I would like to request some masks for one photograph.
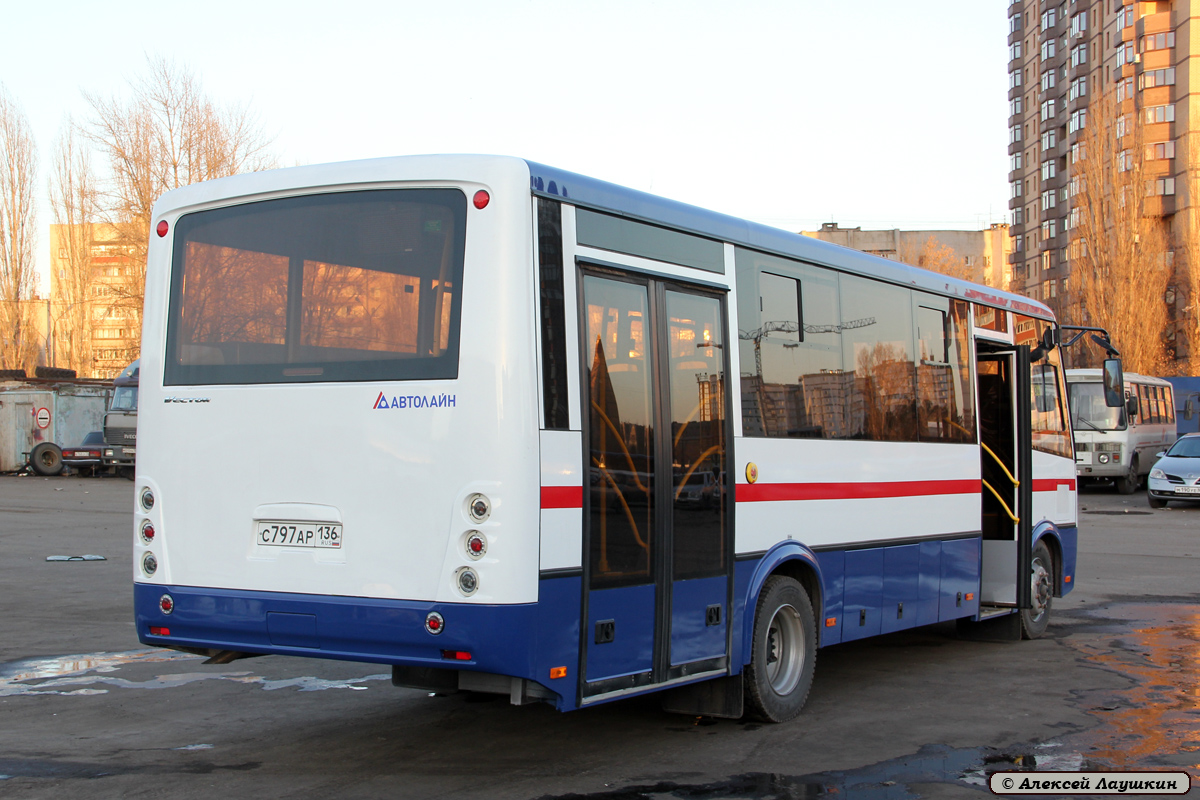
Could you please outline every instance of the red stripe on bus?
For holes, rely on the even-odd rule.
[[[812,500],[889,498],[965,494],[980,494],[982,483],[978,480],[947,480],[943,481],[917,481],[870,483],[805,483],[783,484],[736,484],[736,501],[741,502],[754,502]]]
[[[542,486],[541,491],[541,509],[582,508],[583,504],[583,486]]]
[[[1071,491],[1076,491],[1076,483],[1075,479],[1035,479],[1033,482],[1033,492],[1048,491],[1056,491],[1059,486],[1065,486]]]

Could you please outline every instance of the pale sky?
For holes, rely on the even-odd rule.
[[[81,119],[89,112],[80,91],[120,96],[146,67],[146,54],[166,56],[193,70],[212,99],[252,108],[285,166],[419,153],[489,153],[514,155],[797,232],[833,220],[847,228],[976,229],[1007,220],[1007,0],[929,0],[915,5],[883,0],[689,0],[606,0],[587,4],[565,0],[468,0],[425,2],[206,0],[202,3],[0,0],[6,42],[0,49],[0,82],[24,111],[38,140],[41,186],[46,186],[55,142],[68,115]],[[39,261],[44,263],[51,212],[42,194]]]

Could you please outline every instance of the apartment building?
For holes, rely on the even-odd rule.
[[[136,268],[134,249],[125,242],[113,226],[97,223],[71,229],[65,225],[49,225],[51,280],[50,301],[47,314],[49,328],[47,362],[55,366],[76,368],[82,377],[114,378],[140,354],[140,309],[133,296],[139,295],[141,276]]]
[[[1139,158],[1147,196],[1146,213],[1161,215],[1170,226],[1186,199],[1182,180],[1196,100],[1190,91],[1190,72],[1199,66],[1200,44],[1192,33],[1200,11],[1200,0],[1158,0],[1146,3],[1121,0],[1019,0],[1009,5],[1009,153],[1011,160],[1011,290],[1039,299],[1061,312],[1071,289],[1073,209],[1079,185],[1075,169],[1089,123],[1089,110],[1098,111],[1100,97],[1109,97],[1104,108],[1116,116],[1118,136],[1137,127],[1138,152],[1122,151],[1120,158]]]
[[[827,222],[818,231],[801,231],[800,234],[890,259],[920,266],[935,267],[921,262],[923,253],[930,239],[939,247],[952,249],[955,259],[962,263],[958,274],[976,282],[999,288],[1008,288],[1011,279],[1009,258],[1011,243],[1008,224],[995,223],[982,230],[906,230],[892,229],[864,230],[860,227],[845,228],[834,222]]]

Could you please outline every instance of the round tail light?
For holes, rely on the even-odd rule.
[[[160,610],[164,615],[170,615],[174,609],[174,602],[172,597],[168,594],[164,594],[160,598],[159,604]]]
[[[155,498],[153,492],[148,488],[143,490],[140,496],[140,501],[144,510],[148,511],[152,509],[155,503]]]
[[[473,559],[477,560],[483,557],[487,550],[487,540],[479,531],[472,531],[468,533],[466,541],[466,551],[468,556]]]
[[[471,596],[479,589],[479,578],[477,573],[472,568],[466,567],[458,569],[456,578],[457,586],[460,592],[465,596]]]
[[[154,540],[156,533],[154,526],[150,521],[144,521],[140,529],[140,536],[143,542],[150,545]]]
[[[489,500],[485,495],[476,493],[472,495],[468,500],[467,506],[470,517],[477,522],[483,522],[490,516],[491,504]]]
[[[153,576],[157,570],[158,565],[157,560],[154,554],[148,551],[143,557],[141,563],[143,572],[148,576]]]
[[[430,634],[437,635],[441,634],[445,627],[445,621],[441,614],[437,612],[429,612],[425,620],[425,628]]]

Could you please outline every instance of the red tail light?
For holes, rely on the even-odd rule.
[[[443,659],[452,660],[468,661],[472,660],[472,655],[470,652],[449,650],[442,650],[442,655]]]

